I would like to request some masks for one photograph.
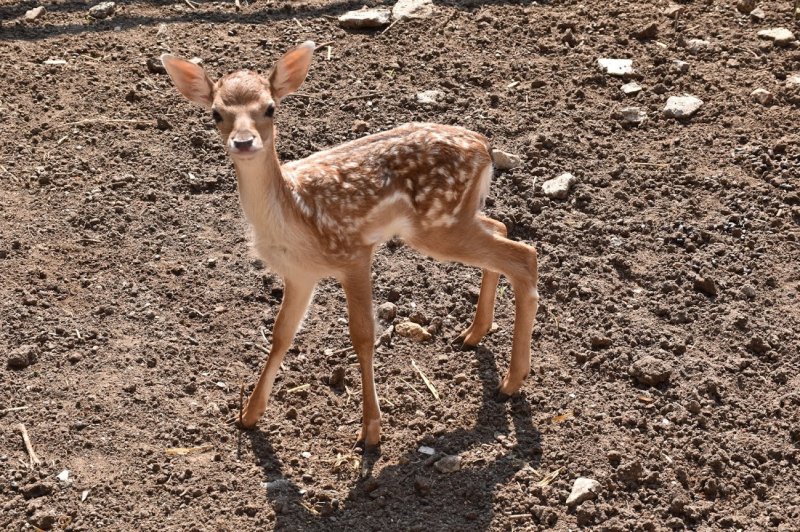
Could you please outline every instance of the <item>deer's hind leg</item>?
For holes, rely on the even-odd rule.
[[[531,343],[533,328],[538,306],[538,274],[537,255],[534,248],[519,242],[515,242],[488,229],[485,220],[476,218],[468,222],[450,227],[439,227],[421,231],[408,241],[411,246],[433,257],[447,261],[457,261],[493,272],[500,272],[508,278],[514,290],[515,306],[515,318],[510,367],[499,388],[500,396],[508,396],[518,391],[530,371]],[[484,322],[490,297],[478,313],[485,312],[478,318]],[[488,287],[494,292],[493,285]],[[489,281],[494,282],[490,276]]]
[[[465,347],[475,347],[489,331],[493,322],[497,288],[500,276],[499,272],[483,268],[480,290],[475,316],[470,326],[459,335],[459,339]],[[507,236],[506,226],[501,222],[480,214],[477,219],[491,231],[503,237]]]

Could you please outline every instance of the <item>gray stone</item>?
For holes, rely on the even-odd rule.
[[[494,149],[491,154],[495,168],[499,170],[510,170],[518,167],[522,165],[522,161],[519,156],[496,149]]]
[[[31,22],[36,20],[42,16],[45,12],[45,6],[39,6],[29,10],[25,12],[24,19],[27,22]]]
[[[647,118],[647,114],[638,107],[628,107],[621,109],[620,114],[622,122],[626,124],[639,125],[644,122]]]
[[[795,35],[789,30],[785,28],[770,28],[758,32],[757,37],[773,41],[775,45],[782,46],[788,45],[790,43],[795,40]]]
[[[340,27],[347,29],[372,29],[384,27],[390,23],[391,15],[391,10],[387,8],[376,8],[372,9],[365,9],[347,12],[338,18]]]
[[[564,173],[555,178],[542,183],[542,190],[544,194],[550,198],[557,199],[566,199],[572,186],[578,180],[570,173]]]
[[[396,304],[389,302],[381,304],[378,308],[378,315],[379,319],[387,322],[391,322],[395,318],[396,314]]]
[[[460,470],[461,466],[461,457],[458,455],[448,455],[443,457],[434,463],[434,467],[441,473],[452,473]]]
[[[432,0],[398,0],[392,8],[392,17],[394,20],[398,20],[430,17],[434,12],[434,8]]]
[[[642,88],[639,84],[634,81],[625,84],[621,86],[621,89],[625,95],[632,96],[637,94],[641,92]]]
[[[574,482],[569,496],[566,501],[567,506],[576,506],[587,500],[595,498],[600,487],[600,483],[593,479],[585,477],[579,477]]]
[[[629,369],[629,374],[639,383],[651,386],[655,386],[663,382],[669,380],[672,370],[671,366],[663,360],[648,355],[641,358],[632,364]]]
[[[759,22],[763,21],[765,19],[766,15],[764,11],[760,8],[756,8],[750,12],[750,16],[754,21]]]
[[[686,43],[686,47],[689,52],[693,54],[697,54],[710,48],[711,44],[709,41],[701,39],[689,39]]]
[[[674,19],[679,17],[683,14],[685,10],[684,6],[676,4],[671,4],[662,11],[668,18],[672,18]]]
[[[673,60],[672,65],[672,69],[680,73],[686,73],[689,71],[690,65],[688,62],[680,60]]]
[[[690,95],[683,96],[672,96],[668,98],[663,112],[666,117],[679,119],[688,118],[694,115],[700,108],[704,102],[698,98]]]
[[[116,6],[115,2],[103,2],[94,6],[89,9],[89,14],[92,18],[99,19],[104,19],[110,16],[115,12]]]
[[[426,90],[428,91],[423,91],[416,94],[416,99],[418,103],[425,105],[429,105],[437,103],[444,95],[444,93],[438,90]]]
[[[604,70],[608,75],[621,76],[627,75],[633,73],[632,60],[628,59],[602,58],[598,58],[597,62],[600,68]]]
[[[764,106],[770,106],[774,101],[774,97],[772,93],[762,88],[759,88],[750,93],[750,95],[752,100]]]

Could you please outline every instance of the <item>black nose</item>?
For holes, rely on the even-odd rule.
[[[251,148],[253,144],[254,138],[243,140],[234,139],[233,143],[235,148],[239,150],[247,150]]]

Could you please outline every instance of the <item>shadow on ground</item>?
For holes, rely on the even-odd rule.
[[[268,436],[259,430],[247,433],[255,455],[259,458],[265,481],[275,487],[267,488],[267,497],[276,515],[276,529],[295,530],[323,530],[352,528],[382,530],[487,530],[491,524],[495,488],[509,481],[526,463],[534,468],[538,467],[542,450],[539,431],[532,424],[531,406],[523,393],[502,404],[494,399],[499,377],[493,354],[488,349],[480,348],[471,353],[477,358],[483,387],[483,400],[473,429],[458,429],[436,437],[433,442],[420,440],[395,464],[383,467],[384,457],[364,458],[361,477],[351,489],[345,501],[324,501],[315,508],[305,501],[299,487],[282,476],[283,466],[276,457]],[[461,470],[447,474],[439,473],[431,464],[443,454],[465,454]],[[515,442],[501,457],[480,458],[480,447],[484,444],[495,444],[504,437]],[[438,454],[431,459],[417,451],[424,444],[434,447]]]

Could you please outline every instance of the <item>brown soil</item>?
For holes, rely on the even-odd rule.
[[[595,525],[604,530],[800,528],[797,482],[800,432],[800,182],[800,94],[785,80],[800,73],[798,46],[776,47],[755,37],[760,28],[793,25],[790,1],[765,3],[766,21],[756,23],[726,2],[690,2],[677,22],[662,14],[666,2],[436,2],[436,18],[398,23],[386,33],[341,31],[334,16],[363,2],[252,2],[237,12],[232,2],[124,1],[110,20],[90,21],[84,1],[54,0],[33,24],[19,20],[36,2],[6,1],[0,5],[0,112],[0,350],[0,529],[135,530],[527,530]],[[442,329],[426,344],[397,337],[377,351],[377,382],[384,409],[383,454],[369,471],[351,449],[360,421],[360,380],[348,339],[342,290],[334,282],[323,282],[282,372],[268,412],[256,431],[239,432],[226,421],[238,408],[240,383],[252,383],[265,358],[264,349],[282,294],[280,282],[249,254],[232,171],[209,117],[179,97],[163,73],[151,72],[146,63],[165,51],[201,58],[214,76],[242,67],[266,70],[281,51],[308,38],[333,44],[318,53],[306,85],[279,110],[280,154],[286,161],[361,135],[355,122],[373,133],[413,119],[458,124],[491,136],[496,147],[522,155],[524,167],[496,175],[486,212],[508,224],[513,238],[535,243],[541,259],[541,305],[534,339],[534,370],[519,396],[504,404],[493,401],[493,392],[507,365],[513,317],[513,291],[502,281],[497,306],[498,331],[473,352],[454,351],[449,342],[467,325],[474,310],[480,272],[426,259],[397,244],[382,248],[375,263],[375,302],[396,301],[399,316],[442,321]],[[625,98],[618,80],[596,70],[597,57],[631,57],[643,93]],[[667,96],[692,93],[706,104],[684,123],[660,115]],[[629,368],[648,355],[671,367],[669,379],[650,387],[631,375]],[[540,184],[566,170],[580,179],[566,201],[547,200]],[[600,481],[598,498],[571,510],[564,502],[579,475]],[[650,117],[639,127],[624,127],[615,115],[627,104],[640,106]],[[32,471],[15,424],[24,422],[43,464]],[[461,470],[442,474],[431,463],[442,454],[461,454]],[[415,92],[442,90],[446,97],[434,106],[418,105]],[[436,402],[411,366],[413,358],[443,395]],[[770,108],[753,102],[749,93],[760,86],[775,94]],[[335,369],[346,368],[345,390],[328,386]],[[209,446],[188,456],[168,456],[166,448]],[[655,39],[631,36],[652,21],[658,25]],[[707,39],[709,47],[690,52],[690,38]],[[689,61],[688,73],[676,70],[673,59]],[[436,450],[433,459],[417,451],[423,444]],[[66,468],[72,482],[55,479]]]

